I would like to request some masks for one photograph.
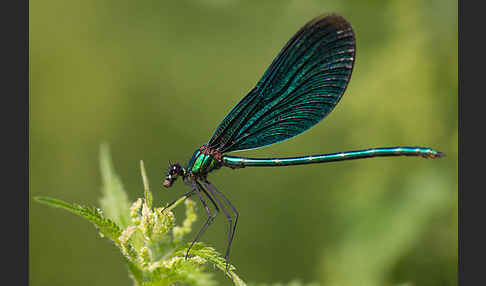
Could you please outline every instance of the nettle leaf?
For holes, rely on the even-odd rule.
[[[226,261],[214,248],[205,246],[201,243],[195,243],[190,252],[190,256],[195,257],[199,257],[211,263],[219,269],[224,272],[226,276],[232,280],[235,285],[240,286],[246,286],[246,284],[235,272],[236,268],[232,265],[230,263],[227,268]],[[181,248],[180,248],[174,252],[174,255],[185,256],[187,249],[190,244],[188,244]]]
[[[110,155],[108,144],[102,144],[100,147],[100,163],[102,182],[102,186],[101,190],[103,195],[100,200],[101,207],[105,212],[107,217],[118,223],[123,229],[129,225],[130,221],[129,213],[130,205],[127,194],[124,189],[121,181],[117,174],[115,173],[112,161]]]
[[[37,201],[48,205],[54,207],[62,208],[80,216],[88,220],[94,224],[98,228],[102,235],[107,237],[114,241],[117,244],[119,244],[119,237],[122,233],[121,228],[113,221],[109,219],[104,217],[100,209],[92,208],[80,205],[75,204],[71,204],[61,200],[43,196],[33,198]]]

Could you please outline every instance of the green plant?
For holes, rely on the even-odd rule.
[[[37,201],[51,206],[65,209],[86,219],[95,225],[101,236],[110,239],[120,250],[131,277],[136,285],[153,286],[173,285],[177,282],[204,286],[217,284],[205,266],[208,262],[222,271],[232,280],[235,285],[242,286],[247,284],[235,273],[235,267],[230,265],[227,273],[224,258],[212,248],[200,243],[196,243],[191,250],[189,259],[185,259],[185,253],[189,245],[183,242],[183,237],[191,231],[191,226],[197,218],[195,210],[195,203],[189,199],[181,199],[167,209],[153,207],[152,197],[143,162],[140,164],[144,188],[144,198],[139,198],[130,205],[127,195],[119,178],[113,169],[107,145],[101,145],[100,160],[103,185],[102,190],[103,195],[100,201],[102,209],[69,203],[57,199],[46,197],[35,197]],[[186,217],[181,226],[176,224],[172,209],[184,200]]]

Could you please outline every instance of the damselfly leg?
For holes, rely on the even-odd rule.
[[[225,256],[226,264],[226,271],[229,272],[229,255],[231,246],[235,232],[239,214],[238,212],[231,203],[213,184],[206,180],[204,183],[208,190],[209,190],[216,200],[225,214],[227,218],[229,226],[228,240],[227,245]],[[234,221],[234,225],[232,218],[220,200],[219,200],[217,195],[219,195],[230,208],[235,216]]]

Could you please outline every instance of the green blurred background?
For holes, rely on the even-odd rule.
[[[240,276],[248,282],[287,282],[296,278],[306,282],[317,281],[324,285],[457,285],[457,156],[458,144],[457,83],[457,1],[350,0],[342,1],[264,1],[210,0],[189,1],[37,0],[30,2],[30,195],[48,195],[68,201],[99,206],[100,180],[98,157],[100,143],[109,142],[115,166],[132,201],[141,196],[143,191],[138,160],[144,159],[157,206],[169,202],[188,189],[180,182],[170,190],[162,189],[161,182],[168,160],[186,163],[195,149],[204,144],[231,107],[251,89],[289,38],[307,21],[322,13],[337,12],[352,22],[357,38],[356,61],[351,82],[341,102],[327,118],[304,134],[284,143],[261,149],[234,154],[246,156],[291,156],[342,151],[375,146],[413,145],[430,146],[446,153],[448,157],[438,160],[415,158],[382,158],[317,165],[279,168],[222,169],[209,177],[229,198],[241,213],[231,257]],[[66,212],[30,202],[30,285],[132,285],[119,252],[108,240],[100,239],[91,224]],[[224,216],[219,216],[201,240],[224,252],[227,228]],[[231,284],[221,273],[214,271],[224,286]],[[175,213],[181,217],[184,210],[181,206]]]

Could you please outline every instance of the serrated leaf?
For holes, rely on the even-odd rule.
[[[80,205],[75,204],[71,204],[61,200],[48,197],[35,197],[34,199],[41,203],[54,207],[56,207],[64,209],[80,216],[86,219],[96,226],[101,235],[108,238],[114,242],[116,246],[120,248],[125,255],[127,259],[135,260],[137,255],[133,247],[129,242],[123,243],[119,239],[122,234],[122,230],[115,222],[108,218],[105,218],[102,213],[101,210]]]
[[[226,276],[227,276],[232,280],[235,285],[240,286],[246,286],[246,284],[235,272],[236,268],[230,264],[228,266],[228,271],[226,271],[226,262],[224,258],[213,248],[204,246],[202,243],[195,243],[191,249],[190,254],[192,256],[198,256],[210,262],[219,269],[224,272]],[[174,254],[175,255],[185,256],[185,253],[189,244],[183,248],[179,248]]]
[[[102,181],[102,196],[100,199],[101,206],[107,217],[118,223],[123,228],[127,227],[130,222],[129,212],[130,204],[126,193],[120,179],[114,170],[108,145],[103,143],[100,147],[100,165]]]
[[[104,217],[103,216],[100,210],[79,205],[71,204],[61,200],[48,197],[35,197],[34,199],[41,203],[54,207],[62,208],[80,216],[88,220],[96,226],[104,236],[108,237],[116,243],[119,244],[119,239],[118,239],[122,232],[120,228],[116,223],[109,219]]]

